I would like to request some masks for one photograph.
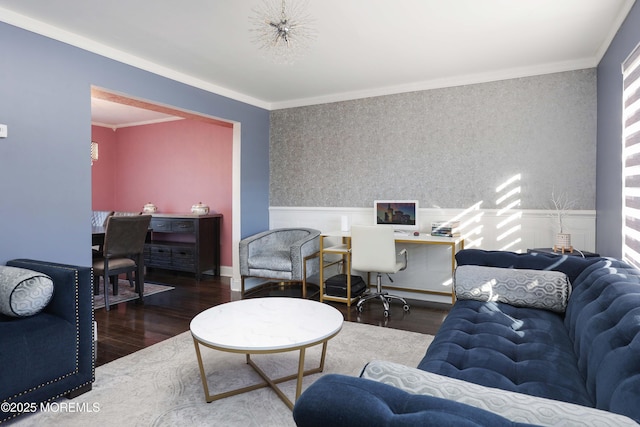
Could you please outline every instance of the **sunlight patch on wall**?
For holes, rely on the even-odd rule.
[[[497,216],[505,218],[497,223],[497,235],[496,240],[500,250],[507,250],[517,252],[522,252],[522,248],[518,246],[522,241],[521,230],[522,232],[522,224],[520,223],[522,216],[522,211],[518,209],[521,205],[521,174],[516,174],[505,181],[496,188],[497,197],[496,201],[496,205],[498,209]]]
[[[460,233],[465,242],[465,248],[480,247],[483,238],[482,235],[483,226],[481,222],[484,212],[479,211],[483,201],[479,201],[462,212],[452,219],[452,221],[459,221],[460,225]]]

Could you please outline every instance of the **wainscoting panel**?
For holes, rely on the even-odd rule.
[[[425,232],[430,231],[431,223],[437,221],[460,220],[462,236],[465,240],[465,248],[475,248],[489,250],[506,250],[523,253],[531,248],[552,247],[557,229],[553,210],[524,210],[512,209],[490,210],[472,206],[467,209],[420,209],[419,214],[420,231]],[[387,277],[383,275],[383,284],[404,289],[405,291],[392,291],[406,297],[431,301],[451,303],[451,297],[427,294],[423,291],[450,292],[452,283],[451,270],[451,253],[448,248],[434,245],[409,244],[405,246],[409,254],[409,268],[392,276],[395,283],[390,283]],[[309,227],[318,229],[325,233],[340,230],[344,217],[349,224],[374,224],[373,208],[295,207],[270,207],[270,228],[293,227]],[[568,211],[564,219],[565,231],[571,234],[572,244],[578,250],[595,251],[595,211],[576,210]],[[337,266],[325,271],[328,276],[338,273]],[[372,282],[376,279],[372,276]]]

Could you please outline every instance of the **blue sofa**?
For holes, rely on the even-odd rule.
[[[458,425],[454,416],[462,414],[481,417],[476,411],[489,411],[510,421],[542,425],[555,424],[560,418],[567,425],[636,425],[640,420],[640,271],[619,260],[538,254],[521,254],[497,251],[465,250],[457,254],[458,272],[465,265],[487,272],[497,271],[517,276],[531,270],[542,272],[557,271],[571,284],[562,310],[535,308],[520,303],[522,295],[506,303],[497,283],[484,282],[484,288],[490,291],[492,298],[458,299],[416,369],[375,360],[365,367],[360,378],[344,379],[325,375],[304,391],[294,409],[294,417],[299,426],[318,425],[319,420],[329,425],[402,425],[407,414],[393,406],[397,392],[448,400],[459,407],[451,415],[451,425]],[[444,425],[432,422],[436,405],[426,401],[411,408],[423,425]],[[347,402],[364,402],[377,407],[376,412],[350,408]],[[389,423],[381,423],[380,413],[387,413]],[[371,383],[382,383],[387,389],[382,391]],[[325,405],[324,415],[317,405]],[[547,294],[556,292],[545,287]]]
[[[0,424],[25,412],[31,412],[42,403],[64,396],[71,398],[90,390],[94,379],[93,316],[92,276],[90,267],[81,267],[31,260],[19,259],[7,262],[7,266],[17,267],[44,273],[52,279],[54,284],[53,297],[43,311],[31,316],[18,318],[0,315],[0,400],[2,407],[0,414]]]

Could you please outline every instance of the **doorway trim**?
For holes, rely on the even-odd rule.
[[[91,97],[102,99],[117,103],[155,111],[180,117],[204,121],[221,126],[232,128],[232,198],[231,202],[232,208],[231,244],[232,248],[232,266],[221,266],[220,276],[231,277],[231,291],[240,291],[239,255],[238,250],[241,237],[241,123],[173,106],[165,105],[126,94],[119,93],[115,91],[91,85]]]

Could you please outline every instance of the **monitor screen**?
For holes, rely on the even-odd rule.
[[[418,200],[375,200],[374,205],[375,224],[391,224],[395,229],[404,230],[418,230],[419,226],[418,217]]]

